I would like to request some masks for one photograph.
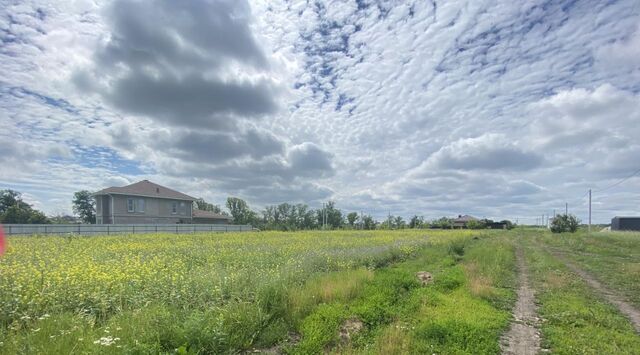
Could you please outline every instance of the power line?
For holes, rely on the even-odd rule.
[[[640,169],[639,169],[635,171],[630,175],[615,183],[608,186],[604,188],[595,190],[595,192],[600,192],[605,191],[616,186],[617,186],[633,177],[639,173],[640,173]]]

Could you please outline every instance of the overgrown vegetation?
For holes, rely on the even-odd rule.
[[[565,232],[575,233],[578,229],[580,222],[576,216],[568,214],[562,214],[554,217],[552,221],[550,226],[550,230],[554,233],[567,233]]]
[[[640,240],[637,234],[612,234],[553,236],[547,231],[430,231],[406,230],[365,232],[361,231],[190,235],[146,235],[90,237],[45,237],[11,238],[9,251],[0,263],[0,353],[238,353],[260,351],[294,354],[496,354],[500,352],[500,338],[511,322],[516,289],[515,242],[523,244],[539,309],[544,347],[556,353],[634,353],[640,346],[640,340],[628,320],[546,250],[571,251],[572,258],[601,278],[619,271],[622,275],[607,282],[637,302],[637,277],[632,266],[637,262]],[[611,262],[613,271],[604,271],[606,262]]]
[[[343,299],[352,295],[358,284],[339,286],[342,281],[336,278],[333,283],[338,291],[325,290],[313,279],[345,269],[351,278],[366,279],[368,271],[414,256],[428,242],[423,233],[413,232],[384,233],[380,232],[302,232],[293,234],[263,232],[258,234],[172,235],[146,235],[83,237],[32,237],[10,238],[8,251],[0,261],[0,353],[67,353],[71,352],[92,353],[106,348],[145,353],[171,352],[184,345],[190,352],[225,353],[278,342],[302,314],[308,312],[309,299],[293,291],[309,280],[306,287],[320,295],[319,300]]]

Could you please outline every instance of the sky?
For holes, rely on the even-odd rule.
[[[463,214],[528,223],[565,208],[587,221],[587,189],[593,189],[593,222],[606,223],[615,215],[640,215],[640,174],[632,176],[640,166],[640,4],[637,0],[603,1],[429,1],[355,0],[333,1],[202,0],[194,1],[151,0],[79,1],[0,0],[0,187],[21,191],[27,201],[50,215],[71,213],[72,192],[124,185],[146,179],[223,206],[229,195],[243,198],[256,210],[277,202],[306,203],[315,208],[330,200],[345,211],[361,211],[381,219],[388,214],[432,218]]]

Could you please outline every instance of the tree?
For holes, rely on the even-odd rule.
[[[358,221],[359,217],[357,212],[352,212],[347,215],[347,219],[348,223],[351,227],[354,227],[356,222]]]
[[[373,217],[369,215],[365,215],[364,217],[363,215],[362,221],[363,229],[368,230],[372,230],[376,229],[377,222],[373,219]]]
[[[95,201],[90,192],[86,190],[82,190],[74,193],[73,206],[73,212],[78,215],[85,223],[95,224],[96,218]]]
[[[216,205],[206,202],[203,198],[199,198],[194,201],[194,209],[205,211],[213,212],[214,213],[224,215],[228,215],[228,213],[222,210],[220,206]]]
[[[435,220],[431,222],[431,226],[435,228],[447,229],[451,229],[453,225],[451,218],[443,217],[442,218]]]
[[[0,222],[7,224],[46,224],[50,222],[44,213],[34,209],[31,205],[25,202],[21,198],[21,193],[13,190],[0,190]]]
[[[499,223],[504,223],[506,227],[507,230],[510,230],[514,228],[515,227],[514,223],[509,220],[503,220]]]
[[[403,229],[406,227],[406,223],[401,216],[396,216],[393,221],[393,226],[397,229]]]
[[[233,218],[233,224],[255,224],[259,222],[257,216],[255,212],[251,210],[245,201],[239,198],[233,197],[229,197],[227,200],[227,206]]]
[[[323,220],[326,216],[326,224],[328,228],[332,229],[336,229],[341,227],[344,223],[343,215],[341,211],[335,207],[335,203],[332,201],[328,201],[330,202],[326,203],[324,209],[320,209],[316,211],[318,223],[321,226],[323,226]]]
[[[410,220],[409,223],[409,228],[422,228],[424,224],[424,218],[421,216],[414,215]]]
[[[551,224],[550,228],[553,233],[562,233],[569,232],[573,233],[577,231],[578,227],[579,227],[580,221],[576,216],[570,214],[568,215],[566,214],[556,215]]]
[[[5,213],[8,208],[22,202],[21,197],[21,193],[10,189],[0,190],[0,214]]]
[[[485,229],[487,226],[487,221],[485,220],[471,220],[466,223],[466,228],[469,229]]]

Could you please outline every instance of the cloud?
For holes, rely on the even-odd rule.
[[[500,134],[486,134],[479,137],[462,139],[456,141],[442,148],[430,156],[425,162],[423,169],[427,169],[482,170],[528,170],[539,166],[543,160],[541,156],[533,152],[527,151],[516,146],[507,136]]]
[[[95,92],[107,102],[125,113],[146,116],[156,121],[182,127],[229,128],[228,122],[238,118],[259,117],[276,111],[277,87],[264,70],[268,68],[268,61],[249,28],[250,10],[246,1],[195,1],[175,3],[161,0],[146,2],[127,0],[118,0],[111,5],[105,15],[109,23],[111,32],[107,42],[95,51],[93,66],[76,71],[73,78],[79,89]]]
[[[152,145],[154,149],[165,152],[182,160],[203,163],[214,164],[238,158],[247,157],[258,159],[272,155],[284,154],[284,143],[271,134],[257,131],[253,129],[247,131],[226,133],[227,132],[214,132],[185,130],[181,131],[174,129],[153,134],[154,138]]]
[[[339,206],[383,217],[388,213],[432,217],[464,213],[498,218],[537,216],[569,203],[583,220],[587,209],[582,197],[587,189],[606,186],[628,175],[638,155],[640,72],[637,64],[638,14],[636,1],[592,2],[399,1],[295,2],[208,0],[181,2],[160,1],[60,2],[25,0],[0,7],[0,123],[7,137],[19,145],[4,148],[6,165],[0,171],[0,187],[17,187],[42,202],[43,209],[70,200],[74,189],[149,179],[222,204],[226,195],[244,196],[252,205],[293,200],[320,205],[319,199],[335,199]],[[632,178],[605,196],[594,195],[594,220],[605,221],[614,213],[634,212],[639,179]]]

